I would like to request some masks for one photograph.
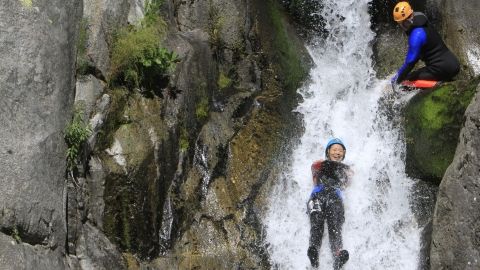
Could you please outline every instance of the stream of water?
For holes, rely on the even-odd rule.
[[[300,90],[303,100],[296,110],[302,114],[305,131],[291,158],[291,166],[283,173],[270,201],[270,209],[265,219],[268,246],[274,269],[310,269],[310,263],[307,256],[310,228],[306,205],[312,186],[311,165],[313,161],[324,158],[325,144],[333,137],[341,138],[347,147],[345,162],[353,168],[354,174],[350,185],[344,193],[345,216],[346,220],[343,229],[344,248],[350,252],[350,259],[343,269],[417,269],[420,249],[420,230],[411,209],[410,192],[413,181],[405,175],[405,143],[399,123],[399,110],[410,96],[399,97],[392,94],[387,81],[376,79],[373,68],[371,44],[375,37],[370,28],[370,17],[368,13],[368,0],[323,0],[325,8],[320,13],[325,20],[328,38],[320,39],[308,48],[316,66],[310,71],[311,82]],[[332,259],[329,248],[327,232],[325,231],[320,256],[320,269],[332,269]]]

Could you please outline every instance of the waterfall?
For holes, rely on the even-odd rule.
[[[311,82],[299,90],[303,98],[296,110],[302,114],[305,131],[291,158],[291,166],[282,173],[270,199],[269,210],[264,220],[271,261],[274,269],[310,269],[310,264],[307,255],[310,231],[310,225],[306,209],[306,203],[312,188],[312,178],[310,168],[313,161],[324,158],[325,146],[328,140],[334,137],[341,138],[347,147],[345,163],[352,167],[354,174],[350,186],[344,191],[345,219],[343,230],[344,248],[350,252],[350,259],[343,269],[416,269],[420,250],[420,230],[412,213],[409,195],[413,181],[405,175],[405,144],[401,128],[399,111],[409,97],[393,93],[387,81],[376,79],[373,68],[371,44],[375,36],[370,27],[370,17],[368,13],[368,0],[323,0],[324,9],[320,11],[329,35],[310,44],[309,51],[316,65],[311,71]],[[320,254],[320,269],[332,269],[332,259],[329,248],[327,231],[325,231]]]

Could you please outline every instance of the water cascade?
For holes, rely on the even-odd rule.
[[[375,36],[370,27],[370,18],[368,12],[368,0],[349,0],[345,1],[325,0],[321,15],[325,20],[328,36],[313,43],[308,49],[317,66],[311,70],[311,82],[300,90],[303,100],[296,110],[303,115],[305,131],[291,157],[291,165],[280,177],[279,182],[272,194],[269,211],[265,218],[268,245],[274,269],[310,269],[310,264],[306,255],[308,246],[310,225],[306,210],[306,203],[312,187],[311,165],[313,161],[324,158],[325,144],[331,138],[340,137],[347,146],[345,163],[352,166],[354,175],[350,185],[344,193],[345,215],[346,219],[343,230],[344,248],[350,252],[350,259],[343,269],[417,269],[420,248],[420,231],[413,215],[409,195],[413,181],[405,175],[405,144],[399,119],[399,110],[410,96],[397,97],[393,94],[386,81],[376,79],[373,68],[371,44]],[[331,269],[332,261],[329,248],[327,232],[325,231],[320,256],[320,269]]]

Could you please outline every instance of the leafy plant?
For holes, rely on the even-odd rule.
[[[64,138],[66,143],[68,147],[66,155],[67,159],[67,169],[72,170],[76,163],[80,155],[81,149],[85,141],[87,140],[91,133],[91,128],[84,122],[82,118],[82,114],[80,110],[76,110],[73,118],[71,123],[66,127],[65,132]]]
[[[12,233],[12,239],[13,237],[16,242],[17,243],[21,243],[22,241],[18,228],[15,226],[14,228],[13,226]]]
[[[178,55],[161,46],[161,41],[165,34],[166,24],[157,13],[160,3],[159,1],[153,1],[148,6],[145,18],[138,27],[131,26],[121,29],[118,33],[112,49],[110,81],[135,88],[144,87],[152,90],[159,85],[172,70],[179,59]]]

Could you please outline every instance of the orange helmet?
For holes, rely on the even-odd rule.
[[[405,1],[400,1],[402,2],[397,3],[393,11],[393,17],[396,22],[400,22],[408,18],[413,12],[413,10],[409,3]]]

